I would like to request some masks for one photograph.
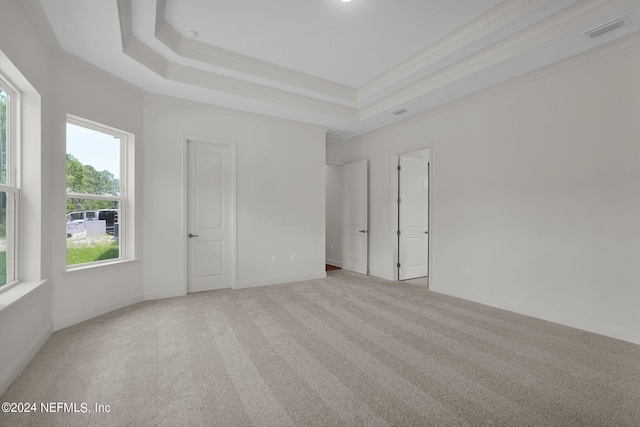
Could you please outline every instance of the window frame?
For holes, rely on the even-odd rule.
[[[66,272],[70,272],[107,265],[118,264],[134,260],[133,246],[133,223],[130,223],[133,213],[132,188],[128,185],[132,181],[133,149],[135,141],[134,134],[84,118],[68,114],[65,125],[70,124],[113,136],[119,140],[120,161],[119,182],[119,195],[115,196],[65,191],[65,207],[67,199],[98,200],[118,202],[119,244],[119,257],[110,259],[77,264],[66,264],[66,255],[65,260]],[[65,136],[65,159],[67,152],[67,144]]]
[[[20,93],[15,87],[4,75],[0,73],[0,89],[6,93],[6,145],[5,163],[6,183],[0,183],[0,191],[13,195],[13,211],[7,207],[6,223],[13,222],[10,234],[7,226],[5,258],[6,284],[0,284],[0,292],[4,292],[20,282],[19,272],[20,236],[20,178],[18,165],[19,141],[19,117]]]

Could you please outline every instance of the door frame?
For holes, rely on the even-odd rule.
[[[408,148],[392,153],[390,160],[391,179],[392,185],[390,193],[391,216],[393,219],[391,233],[393,261],[392,269],[393,273],[393,281],[398,281],[399,277],[397,265],[399,261],[398,257],[399,249],[398,237],[397,233],[399,222],[399,216],[397,200],[399,196],[398,189],[399,191],[398,172],[397,167],[399,163],[399,157],[404,154],[424,149],[429,149],[428,186],[428,251],[428,275],[431,279],[433,268],[432,224],[433,218],[432,211],[433,189],[433,183],[432,178],[433,174],[434,144],[431,142],[425,145],[418,145],[412,148]]]
[[[188,244],[187,240],[188,230],[188,158],[187,149],[189,142],[194,142],[229,147],[231,199],[230,203],[231,213],[231,240],[230,244],[231,256],[231,270],[230,274],[231,282],[231,289],[237,289],[237,233],[236,186],[237,182],[236,173],[236,163],[237,143],[236,141],[187,135],[183,135],[183,148],[182,152],[183,180],[182,209],[183,218],[182,223],[182,235],[181,244],[183,249],[184,283],[183,285],[184,295],[188,293]]]

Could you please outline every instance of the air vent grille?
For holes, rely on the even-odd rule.
[[[624,18],[620,17],[596,27],[589,30],[584,33],[587,37],[592,38],[592,39],[618,28],[623,26],[625,23]]]

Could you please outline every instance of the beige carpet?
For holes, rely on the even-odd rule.
[[[415,285],[388,282],[336,270],[323,280],[236,291],[225,290],[141,303],[56,332],[0,401],[37,403],[38,414],[0,414],[0,426],[295,426],[636,426],[640,425],[640,346],[437,294]],[[91,413],[41,413],[40,402],[86,404]],[[109,405],[110,413],[94,413],[95,403]]]

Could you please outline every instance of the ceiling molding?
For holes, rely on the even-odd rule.
[[[356,92],[354,88],[273,64],[216,47],[181,36],[178,53],[182,57],[195,60],[260,78],[266,79],[344,100],[350,102],[356,102]]]
[[[124,90],[124,94],[132,97],[132,99],[141,98],[145,95],[145,91],[129,82],[108,72],[65,50],[61,47],[47,17],[38,0],[21,0],[18,4],[30,21],[38,37],[43,43],[46,48],[42,51],[49,56],[51,60],[90,75],[90,76],[108,84],[120,87]]]
[[[176,30],[165,20],[166,0],[156,0],[156,22],[155,35],[157,39],[179,56],[250,75],[298,87],[353,102],[361,102],[394,85],[486,35],[506,25],[510,22],[542,6],[551,0],[504,0],[496,6],[423,50],[359,87],[355,88],[320,78],[204,43],[189,39]]]
[[[313,112],[336,117],[352,121],[359,121],[359,115],[357,109],[277,89],[255,83],[249,82],[194,68],[173,63],[170,63],[167,69],[166,78],[175,81],[192,84],[237,95],[248,97],[289,107],[300,108]]]
[[[434,100],[450,87],[485,70],[501,70],[500,64],[534,49],[544,49],[544,45],[566,35],[577,34],[580,28],[636,3],[638,0],[583,0],[553,4],[552,0],[505,0],[358,88],[354,88],[194,40],[182,35],[165,20],[167,0],[157,0],[155,6],[149,5],[145,11],[150,12],[154,6],[155,17],[145,25],[154,25],[154,40],[150,42],[148,36],[134,36],[133,0],[117,0],[117,6],[123,54],[167,80],[236,96],[242,99],[261,101],[263,106],[278,108],[284,107],[343,121],[341,128],[352,132],[354,128],[365,129],[375,116],[377,121],[390,124],[387,113],[417,99]],[[486,79],[475,90],[499,84],[496,80]],[[429,109],[437,108],[436,101],[427,101],[425,105],[430,103]],[[549,62],[539,61],[536,66],[543,69]],[[535,12],[534,19],[521,19]],[[590,49],[585,41],[581,49]],[[440,102],[451,102],[445,96]],[[468,91],[458,96],[467,97]],[[321,124],[332,123],[321,119]],[[507,73],[503,78],[516,75]]]
[[[254,58],[185,37],[165,20],[166,0],[156,0],[156,18],[155,35],[157,39],[179,56],[250,75],[290,85],[314,92],[321,93],[351,102],[356,102],[356,89],[346,85],[341,84]]]
[[[578,28],[600,17],[616,11],[636,0],[583,0],[565,8],[511,35],[456,62],[373,103],[360,109],[362,121],[407,102],[466,77],[551,40],[560,35]]]
[[[286,124],[287,126],[326,133],[330,128],[325,126],[297,121],[278,117],[274,117],[225,107],[221,107],[201,102],[159,94],[147,93],[144,97],[145,102],[161,104],[165,106],[169,103],[173,106],[189,110],[196,109],[200,111],[211,112],[221,115],[253,120],[278,125]]]
[[[471,44],[480,38],[503,27],[513,20],[523,16],[550,1],[551,0],[504,0],[496,6],[463,26],[450,33],[404,61],[366,83],[358,89],[358,101],[364,100],[389,87],[446,57],[458,50]]]
[[[227,93],[279,104],[284,106],[291,107],[355,122],[359,121],[359,114],[356,108],[335,103],[244,80],[200,69],[171,62],[133,35],[131,0],[118,0],[118,8],[123,52],[130,57],[159,75],[169,80],[190,84]]]
[[[131,0],[118,0],[117,4],[123,53],[124,53],[162,77],[166,77],[166,71],[169,61],[135,37],[133,34],[133,29]]]
[[[542,6],[551,0],[504,0],[496,6],[433,44],[358,88],[354,88],[247,56],[187,38],[170,25],[165,19],[166,0],[156,0],[156,22],[155,35],[157,39],[179,56],[203,62],[208,64],[283,83],[353,102],[360,102],[365,100],[429,66],[482,37],[506,25],[510,22]]]
[[[385,133],[414,122],[418,122],[426,118],[435,116],[444,112],[500,93],[505,91],[578,66],[605,56],[640,44],[640,30],[624,37],[599,46],[513,78],[438,106],[381,128],[356,136],[354,141],[367,135],[375,135]]]

